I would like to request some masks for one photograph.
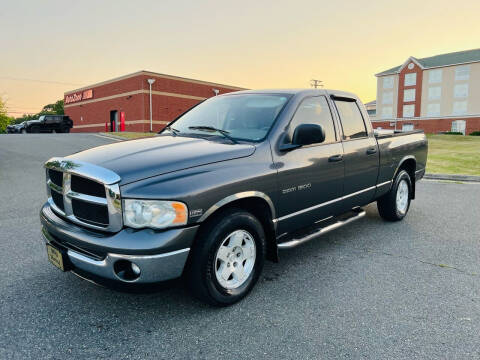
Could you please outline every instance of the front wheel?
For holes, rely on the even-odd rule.
[[[377,206],[380,216],[384,219],[390,221],[398,221],[403,219],[406,215],[409,209],[411,199],[412,185],[410,177],[405,170],[401,170],[394,179],[392,187],[389,192],[377,200]]]
[[[212,305],[219,306],[226,306],[234,303],[246,296],[256,283],[263,268],[266,249],[264,230],[257,218],[248,212],[238,209],[231,209],[212,219],[200,232],[197,243],[192,250],[191,257],[187,269],[187,277],[188,285],[194,296]]]

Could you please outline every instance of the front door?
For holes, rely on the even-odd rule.
[[[110,132],[117,132],[118,130],[118,112],[117,110],[113,110],[111,111],[110,112]]]
[[[274,161],[278,170],[278,183],[279,195],[278,199],[277,230],[279,234],[308,226],[335,213],[339,203],[338,199],[342,196],[343,188],[344,166],[342,157],[343,153],[342,147],[327,99],[323,96],[316,96],[304,99],[297,110],[288,128],[287,142],[291,140],[296,127],[301,124],[321,124],[325,131],[325,139],[323,143],[309,145],[286,152],[274,153]]]
[[[344,189],[342,205],[345,212],[354,207],[364,205],[368,203],[373,199],[375,192],[379,166],[379,154],[377,142],[371,130],[368,130],[356,99],[334,97],[333,99],[339,115],[343,134],[343,144],[345,168]]]

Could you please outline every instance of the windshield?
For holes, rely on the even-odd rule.
[[[272,126],[276,118],[286,103],[290,96],[286,94],[281,95],[261,94],[243,94],[241,95],[236,95],[213,97],[198,105],[171,124],[172,130],[183,135],[185,133],[206,135],[205,127],[213,128],[221,130],[231,138],[238,140],[257,141],[263,140]],[[209,131],[211,134],[220,135],[222,134]]]
[[[39,121],[40,119],[41,121],[45,119],[45,116],[43,115],[39,117]]]

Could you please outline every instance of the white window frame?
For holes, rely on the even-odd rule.
[[[462,101],[456,101],[453,103],[453,107],[452,114],[455,115],[463,115],[467,114],[468,108],[468,104],[466,100]]]
[[[382,104],[393,104],[393,91],[387,91],[383,92],[382,100]]]
[[[454,87],[454,98],[467,98],[469,93],[469,84],[467,83],[464,83],[460,84],[456,84]]]
[[[466,125],[466,120],[453,120],[451,126],[451,131],[454,132],[460,132],[464,134],[462,135],[465,135]],[[458,126],[461,124],[462,124],[462,126]]]
[[[404,90],[404,94],[403,101],[406,102],[410,102],[415,101],[416,91],[416,89],[414,88],[412,89],[406,89]]]
[[[409,104],[407,105],[403,105],[402,113],[402,117],[405,118],[410,117],[414,117],[415,113],[415,105],[413,104]]]
[[[432,84],[441,83],[442,81],[443,72],[442,69],[434,69],[429,71],[429,84]]]
[[[404,76],[404,86],[415,86],[416,84],[416,79],[417,73],[415,72],[411,73],[406,73]]]
[[[393,107],[391,106],[382,106],[381,118],[384,119],[389,119],[393,118]]]
[[[464,65],[460,66],[457,66],[455,69],[455,79],[456,81],[469,80],[470,76],[470,65]]]
[[[431,103],[427,105],[427,116],[439,116],[441,111],[440,103]]]
[[[428,90],[428,99],[431,100],[436,100],[441,99],[441,94],[442,90],[441,86],[436,86],[432,87],[429,87]]]
[[[394,76],[386,76],[388,77],[383,77],[382,83],[383,89],[393,89],[394,81]]]

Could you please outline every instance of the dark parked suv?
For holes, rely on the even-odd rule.
[[[37,133],[46,132],[69,133],[71,128],[73,127],[73,122],[68,116],[62,115],[42,115],[37,119],[25,122],[24,121],[24,126],[20,128],[17,132],[26,133]]]

